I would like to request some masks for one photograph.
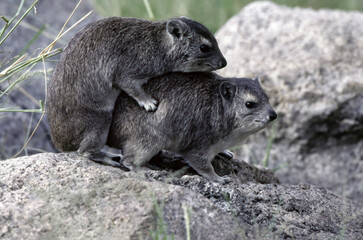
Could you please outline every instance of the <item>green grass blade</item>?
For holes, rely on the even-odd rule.
[[[62,49],[56,49],[52,51],[43,55],[39,56],[26,60],[21,61],[13,66],[9,69],[5,70],[4,74],[2,71],[0,74],[1,75],[0,79],[0,83],[4,82],[16,73],[17,73],[31,65],[36,63],[42,60],[44,56],[44,59],[50,58],[62,52]]]
[[[22,0],[15,15],[9,20],[8,20],[3,16],[1,17],[6,23],[2,29],[0,33],[0,40],[8,26],[14,21],[16,17],[20,14],[21,10],[23,7],[25,0]]]
[[[9,24],[8,22],[9,22],[6,18],[2,16],[1,18],[6,22],[0,33],[0,40],[3,35]]]
[[[0,17],[8,24],[9,22],[9,20],[3,16]]]
[[[17,84],[25,80],[27,75],[30,71],[35,65],[35,64],[34,62],[31,66],[27,66],[28,68],[26,72],[24,73],[12,83],[0,94],[0,98],[15,87]]]
[[[27,15],[34,7],[39,0],[36,0],[28,9],[16,23],[12,28],[5,36],[0,42],[0,46],[8,37],[20,23]]]
[[[42,113],[45,111],[42,109],[28,109],[12,108],[0,108],[0,112],[18,112],[33,113]]]
[[[150,20],[154,20],[155,18],[154,19],[154,15],[153,13],[150,5],[148,0],[143,0],[145,6],[149,16]]]
[[[191,240],[190,227],[191,224],[190,223],[191,214],[190,211],[187,206],[183,204],[182,206],[184,215],[185,222],[186,232],[187,237],[186,240]]]
[[[274,122],[271,129],[270,134],[270,135],[267,148],[266,151],[265,156],[263,160],[262,165],[263,166],[267,168],[269,164],[270,153],[274,139],[275,132],[276,128],[276,122]]]

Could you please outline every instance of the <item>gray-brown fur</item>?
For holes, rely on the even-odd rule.
[[[157,101],[143,91],[142,85],[152,77],[175,71],[185,72],[202,71],[211,71],[225,66],[226,62],[219,49],[216,41],[212,34],[201,24],[184,17],[172,19],[168,21],[154,22],[133,18],[118,18],[114,17],[98,21],[87,26],[73,37],[63,52],[49,85],[47,100],[47,109],[53,143],[60,151],[77,151],[93,160],[103,162],[103,159],[114,155],[106,155],[100,151],[106,143],[107,135],[111,121],[113,108],[121,89],[137,100],[139,104],[149,111],[156,109]],[[206,52],[205,44],[210,45]],[[107,162],[114,164],[111,160]]]
[[[219,152],[239,144],[250,135],[265,127],[276,118],[276,114],[271,107],[267,97],[260,85],[258,80],[239,78],[224,78],[212,73],[171,73],[153,79],[145,86],[145,90],[159,101],[158,109],[153,113],[140,110],[135,100],[128,97],[126,93],[121,93],[116,103],[107,144],[112,147],[121,149],[124,155],[123,162],[126,167],[142,166],[161,150],[169,150],[183,155],[188,163],[200,174],[212,181],[226,182],[231,180],[227,177],[221,177],[216,174],[210,162]]]

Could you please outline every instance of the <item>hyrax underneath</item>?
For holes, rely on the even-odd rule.
[[[107,143],[109,146],[121,149],[124,156],[123,164],[130,169],[144,164],[161,150],[169,150],[182,155],[193,169],[209,180],[224,183],[231,180],[227,177],[221,177],[216,174],[211,164],[211,160],[220,152],[231,147],[238,145],[250,135],[262,129],[276,119],[277,115],[271,107],[267,96],[261,87],[257,79],[235,78],[224,78],[212,73],[171,73],[163,76],[154,78],[145,85],[145,90],[159,101],[158,109],[153,113],[140,110],[135,100],[128,97],[126,93],[121,93],[116,103]]]
[[[151,77],[158,76],[168,72],[181,72],[212,71],[226,66],[226,61],[220,51],[214,36],[201,24],[185,17],[175,18],[168,21],[154,22],[133,18],[118,18],[114,17],[98,21],[87,26],[75,35],[64,50],[48,87],[47,108],[52,140],[55,146],[62,151],[75,151],[95,161],[108,163],[113,165],[117,164],[109,159],[114,156],[100,151],[105,145],[115,102],[121,90],[125,92],[135,100],[148,111],[154,111],[157,107],[157,102],[152,95],[145,93],[142,87]]]

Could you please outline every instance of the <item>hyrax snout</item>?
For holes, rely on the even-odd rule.
[[[224,78],[212,73],[172,73],[154,78],[145,85],[145,91],[155,97],[159,102],[159,108],[153,113],[142,111],[135,100],[131,98],[125,93],[121,93],[116,102],[107,144],[112,147],[121,149],[124,155],[123,164],[131,169],[137,166],[142,166],[161,150],[169,150],[184,156],[189,165],[208,180],[224,183],[231,180],[227,177],[221,177],[216,174],[211,164],[211,160],[220,152],[231,147],[238,145],[250,135],[264,128],[277,117],[257,79],[235,78]]]
[[[157,107],[158,102],[150,92],[146,93],[142,87],[150,78],[170,72],[179,72],[212,71],[226,66],[226,62],[213,35],[201,24],[185,17],[174,18],[167,21],[155,22],[132,18],[118,18],[114,17],[98,21],[87,26],[73,37],[64,50],[48,87],[47,108],[52,140],[55,146],[62,151],[76,151],[92,160],[115,165],[116,163],[109,159],[114,156],[100,152],[106,142],[115,102],[121,90],[130,96],[142,107],[149,111],[154,111]]]

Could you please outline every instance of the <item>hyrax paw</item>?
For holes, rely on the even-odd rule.
[[[152,99],[145,101],[140,101],[139,104],[142,108],[143,107],[146,111],[150,112],[151,111],[155,111],[157,109],[158,101],[154,99],[150,98]]]
[[[234,155],[233,152],[229,151],[230,150],[225,150],[225,151],[218,153],[217,157],[218,156],[222,158],[228,159],[229,160],[233,159]]]
[[[123,156],[120,154],[116,154],[108,152],[105,152],[106,157],[107,157],[114,161],[119,162],[121,161]]]
[[[111,159],[108,155],[108,152],[107,154],[103,152],[83,152],[77,151],[78,153],[79,154],[83,156],[88,158],[93,161],[101,164],[116,167],[120,167],[120,165],[119,161]]]
[[[106,165],[119,168],[120,167],[121,167],[120,163],[110,158],[105,156],[106,157],[104,157],[101,159],[90,159],[93,161],[100,163],[104,165]]]
[[[222,176],[224,177],[220,177],[218,180],[219,183],[221,184],[225,184],[229,183],[233,181],[232,178],[231,178],[227,176]]]

